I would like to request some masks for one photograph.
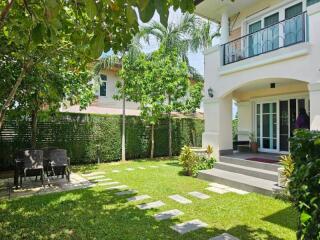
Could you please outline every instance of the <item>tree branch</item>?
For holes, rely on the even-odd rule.
[[[14,0],[9,0],[8,2],[1,12],[0,17],[0,30],[3,27],[5,20],[9,13],[10,9],[11,9],[14,2]]]
[[[0,129],[2,128],[4,120],[5,114],[7,110],[10,106],[11,105],[16,93],[18,88],[21,84],[22,80],[24,79],[26,74],[29,70],[31,67],[33,63],[32,60],[30,60],[23,64],[23,66],[21,72],[14,85],[10,92],[9,96],[8,97],[5,101],[5,102],[0,111]]]

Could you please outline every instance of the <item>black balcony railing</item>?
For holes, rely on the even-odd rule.
[[[227,65],[233,63],[259,55],[306,41],[306,14],[305,12],[288,19],[284,20],[270,26],[264,28],[222,45],[223,57],[223,65]]]

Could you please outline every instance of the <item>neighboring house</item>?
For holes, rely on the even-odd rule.
[[[260,152],[275,153],[287,153],[289,149],[289,139],[293,133],[295,123],[300,108],[305,108],[310,116],[311,130],[320,130],[320,0],[243,0],[231,2],[230,0],[197,0],[196,14],[221,24],[221,41],[220,45],[205,50],[205,88],[206,96],[204,100],[205,126],[205,132],[203,136],[203,146],[212,145],[217,151],[215,155],[219,156],[232,153],[233,146],[232,133],[232,100],[236,101],[238,106],[239,126],[239,141],[248,141],[249,132],[256,134]]]
[[[123,101],[114,99],[114,96],[117,92],[116,84],[120,79],[117,74],[119,70],[118,68],[113,68],[109,70],[107,69],[102,70],[100,76],[101,80],[96,92],[96,99],[92,103],[92,104],[85,109],[80,111],[79,105],[75,105],[60,109],[64,112],[69,112],[99,114],[105,114],[122,115],[122,109]],[[138,103],[126,101],[125,105],[126,107],[126,115],[130,115],[137,116],[140,114],[139,107]]]
[[[117,89],[116,85],[118,81],[121,81],[121,79],[118,75],[119,67],[114,67],[110,69],[105,69],[101,71],[100,76],[100,84],[97,89],[96,94],[96,98],[89,107],[83,110],[80,110],[80,106],[78,105],[69,106],[61,108],[60,111],[65,112],[85,113],[96,114],[106,114],[121,115],[122,111],[123,101],[114,99],[114,95],[117,94]],[[131,102],[127,100],[125,104],[126,108],[126,115],[138,116],[140,113],[139,107],[139,103]],[[203,111],[201,107],[196,114],[190,114],[185,115],[178,113],[173,113],[173,116],[180,117],[190,116],[199,118],[203,119]]]

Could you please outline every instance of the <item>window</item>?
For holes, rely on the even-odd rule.
[[[100,96],[104,96],[105,98],[107,91],[107,81],[106,83],[107,79],[107,76],[105,75],[100,75],[101,80],[100,85]]]
[[[320,0],[307,0],[307,6],[311,6],[312,5],[320,2]]]

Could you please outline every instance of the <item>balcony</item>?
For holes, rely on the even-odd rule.
[[[277,23],[264,28],[222,45],[223,65],[227,65],[263,54],[283,48],[291,46],[299,43],[306,42],[307,38],[306,28],[307,16],[306,12],[305,12],[291,18],[281,21]]]

